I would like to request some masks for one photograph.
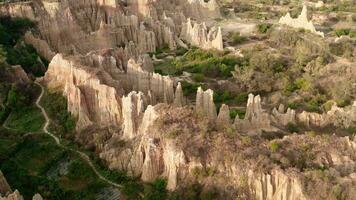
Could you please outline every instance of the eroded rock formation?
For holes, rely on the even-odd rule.
[[[259,95],[255,96],[253,94],[249,94],[247,105],[245,118],[242,120],[237,116],[234,123],[237,128],[243,131],[249,131],[263,130],[261,129],[270,131],[274,129],[271,124],[271,119],[270,115],[266,111],[262,109],[261,101],[261,97]]]
[[[187,21],[183,26],[180,38],[181,37],[184,40],[191,44],[202,48],[203,49],[212,49],[223,50],[223,42],[221,28],[219,27],[220,28],[212,27],[209,31],[208,29],[204,22],[201,24],[195,22],[192,24],[190,17]]]
[[[304,111],[303,112],[298,114],[297,116],[298,120],[308,126],[321,127],[325,127],[329,125],[331,125],[337,127],[348,128],[356,124],[356,102],[354,102],[353,105],[349,106],[345,108],[339,108],[335,102],[330,111],[321,114],[317,113],[313,113]]]
[[[214,102],[213,96],[214,92],[210,89],[204,91],[200,86],[197,91],[196,100],[196,111],[203,114],[203,116],[206,116],[209,120],[213,122],[216,120],[217,116],[216,108]]]
[[[295,28],[300,28],[311,31],[313,33],[322,36],[320,37],[324,37],[324,33],[316,30],[314,26],[313,22],[308,20],[307,12],[307,8],[305,4],[301,13],[298,17],[299,18],[293,19],[290,14],[291,13],[288,13],[280,18],[279,23],[285,25]]]

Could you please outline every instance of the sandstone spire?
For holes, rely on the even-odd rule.
[[[280,124],[284,126],[285,126],[289,123],[295,123],[296,121],[296,114],[295,110],[288,108],[286,112],[284,110],[284,105],[282,104],[281,103],[278,109],[278,111],[275,107],[272,111],[272,114],[275,120],[275,123]]]
[[[3,174],[1,170],[0,171],[0,196],[3,195],[5,195],[11,192],[12,192],[11,188],[7,182],[7,181]]]
[[[217,125],[223,127],[230,125],[231,122],[230,117],[230,113],[229,106],[224,104],[222,104],[222,105],[219,112],[216,122]]]
[[[179,82],[176,88],[175,95],[174,104],[177,106],[184,106],[184,99],[182,87],[180,82]]]
[[[199,87],[197,91],[196,102],[196,110],[199,112],[203,112],[206,116],[207,114],[208,119],[213,122],[214,121],[216,120],[217,116],[216,108],[213,100],[213,96],[214,92],[210,89],[203,91],[201,87]]]
[[[295,28],[302,28],[310,31],[315,34],[319,35],[322,37],[324,37],[324,33],[319,31],[316,31],[315,27],[312,21],[309,21],[307,15],[307,6],[303,4],[303,8],[301,14],[296,19],[292,18],[289,12],[284,16],[281,17],[279,21],[279,23],[285,25]]]
[[[126,139],[131,139],[135,137],[135,136],[139,134],[138,131],[140,120],[143,114],[144,108],[143,97],[143,93],[132,92],[122,98],[122,104],[123,126],[123,138]]]
[[[195,45],[203,49],[212,49],[223,50],[223,43],[221,30],[220,26],[219,28],[213,27],[209,30],[204,22],[200,24],[196,22],[195,21],[192,25],[192,22],[190,18],[188,18],[186,23],[184,24],[183,25],[182,31],[180,37],[187,42],[193,45]]]

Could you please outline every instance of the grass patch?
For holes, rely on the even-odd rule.
[[[34,107],[29,107],[19,110],[14,110],[10,115],[8,119],[6,124],[9,128],[14,129],[25,132],[40,132],[42,127],[45,122],[45,120],[41,112],[38,108]]]

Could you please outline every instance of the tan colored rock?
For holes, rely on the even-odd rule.
[[[176,88],[175,92],[174,105],[179,106],[184,106],[185,104],[185,102],[183,94],[182,86],[180,82],[179,82]]]
[[[276,124],[280,124],[284,126],[285,126],[289,123],[296,123],[296,114],[295,110],[288,108],[286,112],[285,112],[283,103],[282,105],[281,103],[278,109],[278,111],[275,107],[272,111],[272,116],[274,117],[275,121]]]
[[[144,110],[143,93],[139,92],[139,93],[134,92],[130,92],[126,98],[125,95],[122,99],[122,104],[123,126],[123,138],[126,139],[133,139],[137,134],[138,136],[138,130]]]
[[[20,194],[18,190],[15,190],[15,191],[7,196],[3,197],[2,198],[0,194],[0,200],[24,200],[23,196]]]
[[[200,112],[207,116],[207,117],[211,122],[215,122],[217,115],[216,108],[213,100],[213,96],[214,92],[210,89],[203,91],[201,87],[199,87],[197,91],[196,102],[196,111],[200,113]]]
[[[186,163],[184,152],[178,148],[176,146],[172,140],[170,140],[166,142],[163,155],[164,163],[164,176],[167,177],[168,182],[167,185],[167,189],[172,190],[176,189],[178,185],[178,174],[180,167],[184,166]]]
[[[163,76],[159,74],[155,73],[151,73],[143,69],[145,64],[141,62],[137,62],[133,59],[130,59],[127,66],[128,90],[141,91],[147,94],[150,90],[151,96],[160,102],[172,103],[174,100],[174,91],[173,80],[168,76]]]
[[[279,23],[285,25],[295,28],[300,28],[311,31],[313,33],[318,35],[322,37],[324,37],[324,33],[316,30],[313,24],[313,22],[308,20],[307,13],[307,8],[305,4],[301,13],[298,17],[299,18],[293,19],[290,14],[291,13],[287,13],[286,16],[282,16],[279,21]]]
[[[189,17],[187,21],[183,26],[182,31],[180,37],[184,40],[193,45],[197,46],[203,49],[212,49],[223,50],[223,44],[221,28],[220,27],[218,28],[214,27],[209,30],[208,29],[205,24],[205,23],[200,24],[196,22],[192,24],[191,20]]]
[[[3,174],[1,170],[0,171],[0,196],[2,195],[6,195],[12,192],[11,188],[7,182],[7,181]]]
[[[259,95],[255,96],[253,94],[249,94],[248,102],[247,103],[246,114],[244,120],[240,120],[237,116],[235,122],[235,126],[242,131],[253,132],[257,130],[262,130],[271,131],[276,129],[271,125],[271,118],[269,114],[264,110],[262,108],[261,102],[261,98]]]
[[[350,106],[343,108],[339,108],[336,104],[336,103],[332,106],[331,110],[326,113],[318,114],[320,113],[313,113],[304,111],[296,116],[299,122],[303,123],[308,126],[321,127],[321,128],[330,125],[343,128],[348,128],[356,124],[356,102],[354,102],[354,104]]]
[[[222,104],[222,107],[221,105],[220,110],[217,118],[216,123],[218,126],[225,127],[231,125],[230,114],[229,106],[228,105]]]
[[[27,18],[33,21],[37,20],[36,19],[36,16],[34,11],[32,8],[33,3],[30,1],[26,2],[12,3],[4,3],[0,4],[0,16],[9,16],[23,18]]]
[[[14,73],[14,75],[19,83],[29,83],[30,81],[30,80],[26,73],[20,65],[15,65],[17,66],[11,66],[12,69]]]
[[[24,37],[24,39],[26,43],[31,45],[35,48],[37,52],[49,61],[51,61],[54,56],[55,56],[55,52],[53,52],[47,43],[47,42],[41,39],[35,37],[32,33],[33,32],[27,31]]]
[[[286,174],[279,170],[275,170],[268,174],[258,173],[249,171],[248,176],[249,184],[251,188],[251,192],[255,198],[257,200],[304,200],[308,199],[303,195],[303,187],[301,182],[297,178]]]
[[[42,196],[40,194],[36,194],[34,195],[32,200],[43,200]]]
[[[78,118],[77,129],[81,130],[89,126],[94,122],[101,126],[118,126],[121,121],[121,97],[123,93],[122,89],[109,86],[101,83],[101,81],[97,74],[98,71],[86,68],[77,63],[64,58],[61,54],[57,54],[50,63],[48,70],[45,75],[44,80],[46,84],[49,88],[62,88],[68,101],[68,109],[72,114]],[[111,84],[115,85],[113,79]],[[109,82],[110,80],[105,80]]]

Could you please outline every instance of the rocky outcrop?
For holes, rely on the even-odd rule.
[[[204,91],[200,86],[197,91],[196,100],[196,110],[198,113],[202,113],[205,116],[212,122],[213,122],[216,120],[217,116],[216,107],[214,102],[213,97],[214,92],[210,89]]]
[[[277,124],[279,124],[285,126],[289,124],[290,123],[295,123],[296,121],[296,114],[295,110],[288,108],[286,112],[283,104],[280,104],[278,111],[275,107],[272,111],[272,116],[274,117],[276,125]]]
[[[0,171],[0,196],[2,195],[6,195],[12,192],[11,188],[7,182],[7,181],[3,174],[1,170]]]
[[[268,131],[275,130],[272,126],[271,124],[271,120],[270,116],[266,111],[262,109],[261,102],[261,98],[259,95],[255,96],[253,94],[249,94],[247,105],[245,118],[242,120],[237,116],[234,123],[237,128],[242,131],[246,131],[251,132],[258,130],[264,130]]]
[[[6,196],[2,197],[1,196],[0,194],[0,200],[24,200],[23,196],[22,196],[18,190],[15,190],[14,192]]]
[[[99,71],[96,69],[85,68],[79,64],[65,58],[60,53],[53,58],[45,75],[44,81],[49,88],[62,88],[68,101],[68,111],[72,113],[78,120],[77,129],[81,130],[95,123],[100,126],[118,126],[121,121],[121,98],[124,93],[121,89],[110,86],[110,81],[113,86],[115,81],[109,78],[105,80],[106,84],[102,83],[101,77],[105,76],[105,72]]]
[[[356,123],[356,102],[354,102],[353,105],[349,106],[345,108],[339,108],[336,104],[336,103],[332,106],[331,110],[325,113],[320,114],[318,113],[313,113],[304,111],[296,116],[299,122],[303,123],[309,127],[320,127],[322,128],[330,125],[332,126],[344,128],[348,128],[352,126]]]
[[[174,98],[174,105],[179,106],[183,106],[185,105],[185,101],[184,97],[181,83],[179,82],[176,88]]]
[[[20,65],[15,65],[17,66],[12,66],[12,69],[14,73],[14,77],[15,75],[17,79],[17,82],[22,83],[29,83],[30,81],[30,80],[26,73]]]
[[[55,52],[53,52],[47,43],[47,42],[41,39],[37,38],[30,32],[30,31],[26,33],[24,37],[24,41],[28,44],[32,45],[40,55],[47,59],[49,61],[51,61],[54,56],[55,56]]]
[[[284,16],[280,18],[279,23],[285,25],[295,28],[300,28],[311,31],[313,33],[321,36],[324,37],[324,33],[316,30],[312,21],[309,21],[307,15],[307,8],[305,4],[301,13],[298,17],[299,18],[293,19],[290,14],[291,13],[288,13]]]
[[[126,98],[125,95],[122,99],[122,104],[123,126],[123,138],[126,139],[132,139],[138,134],[138,130],[144,110],[144,98],[143,93],[139,92],[139,93],[134,92],[130,92]]]
[[[220,108],[218,116],[216,122],[217,125],[223,127],[230,126],[231,124],[230,113],[229,106],[224,104],[222,104],[222,106]]]
[[[33,21],[37,20],[36,19],[36,16],[34,12],[33,5],[34,4],[30,1],[26,2],[10,3],[4,3],[0,4],[0,16],[10,16],[14,17],[27,18]]]
[[[200,24],[195,22],[192,24],[191,20],[189,17],[187,21],[183,26],[182,31],[180,37],[184,40],[192,45],[198,46],[199,47],[203,49],[212,49],[223,50],[223,44],[221,28],[219,27],[220,28],[212,27],[209,31],[205,23]]]
[[[268,174],[262,173],[257,173],[249,170],[248,176],[249,184],[251,189],[251,193],[252,193],[256,200],[304,200],[308,199],[304,196],[302,183],[295,176],[287,175],[279,170],[275,170]],[[291,174],[293,173],[288,173]]]
[[[149,71],[144,70],[145,63],[141,62],[137,62],[133,59],[129,59],[127,67],[127,79],[128,77],[127,83],[128,83],[127,87],[129,91],[143,91],[146,95],[150,91],[151,95],[160,102],[173,103],[174,99],[174,83],[172,79],[168,76],[163,76],[159,74],[155,73],[147,72]]]

